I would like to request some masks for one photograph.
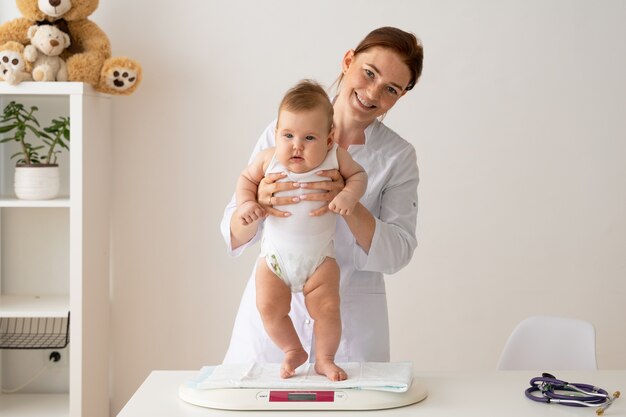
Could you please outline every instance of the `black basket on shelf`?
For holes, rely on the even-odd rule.
[[[66,347],[69,342],[69,329],[70,315],[68,311],[68,317],[0,317],[0,349],[61,349]]]

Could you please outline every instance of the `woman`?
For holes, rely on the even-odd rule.
[[[390,359],[388,317],[383,273],[392,274],[408,264],[417,245],[415,234],[417,207],[418,171],[414,147],[378,120],[408,91],[413,88],[421,73],[423,56],[422,46],[414,35],[393,27],[383,27],[370,32],[354,50],[347,51],[342,60],[342,73],[338,82],[338,93],[334,101],[334,140],[351,154],[354,160],[364,167],[368,175],[368,187],[365,195],[352,213],[338,220],[335,241],[335,255],[341,271],[341,313],[343,326],[340,345],[336,357],[336,362],[384,362]],[[283,354],[266,335],[255,302],[254,270],[241,301],[225,363],[281,362]],[[232,200],[225,211],[221,229],[231,254],[236,256],[258,239],[262,232],[261,226],[256,234],[232,219],[236,218],[236,205]],[[282,211],[275,207],[298,202],[272,195],[277,192],[292,187],[293,183],[277,183],[281,175],[267,176],[259,186],[258,201],[265,206],[270,215],[281,216],[288,212],[288,206]],[[308,314],[302,297],[294,294],[290,316],[305,349],[314,359],[313,322]],[[306,200],[330,201],[343,187],[343,180],[335,169],[324,173],[333,180],[305,185],[321,192],[308,195]],[[257,143],[253,155],[274,144],[275,120],[266,129]],[[322,214],[325,208],[314,214]]]

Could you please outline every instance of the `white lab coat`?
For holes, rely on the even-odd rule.
[[[417,245],[416,236],[418,171],[414,147],[382,123],[376,120],[365,129],[365,145],[351,145],[348,150],[354,159],[365,168],[368,175],[368,184],[366,193],[360,201],[375,216],[376,224],[373,239],[369,253],[365,253],[356,243],[354,237],[342,218],[338,219],[335,240],[335,254],[341,273],[341,302],[342,336],[336,358],[336,362],[384,362],[390,360],[388,312],[383,274],[392,274],[408,264]],[[244,292],[235,322],[229,347],[223,363],[282,362],[283,354],[273,343],[264,330],[255,302],[254,270]],[[290,315],[304,348],[314,360],[313,322],[305,307],[302,293],[292,294],[292,307]],[[256,236],[249,242],[233,251],[230,245],[230,220],[236,207],[234,197],[225,209],[221,230],[228,247],[229,254],[236,256],[259,239],[262,232],[262,225]],[[266,129],[258,140],[251,159],[261,150],[274,145],[275,120]]]

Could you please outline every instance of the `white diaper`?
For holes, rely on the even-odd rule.
[[[302,291],[305,284],[308,279],[327,257],[334,257],[334,247],[333,240],[326,238],[326,242],[320,246],[319,240],[317,242],[302,240],[297,241],[282,239],[273,239],[264,235],[261,246],[261,252],[260,256],[265,258],[267,264],[270,270],[284,282],[294,293]]]

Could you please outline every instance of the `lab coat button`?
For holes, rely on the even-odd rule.
[[[311,325],[311,320],[310,319],[306,319],[305,322],[305,324],[309,325],[310,323]]]

